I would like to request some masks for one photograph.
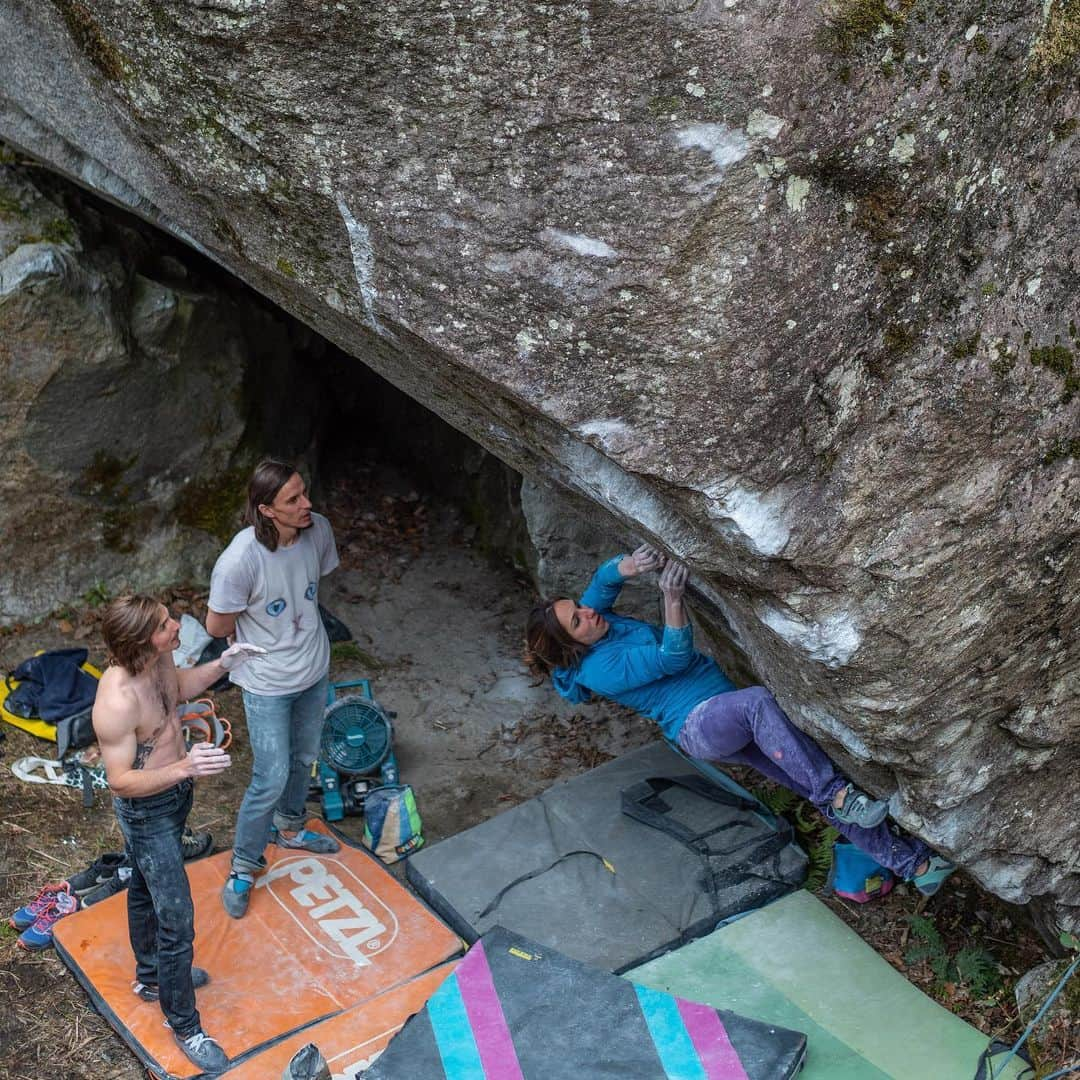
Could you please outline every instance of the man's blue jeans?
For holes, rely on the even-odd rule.
[[[311,768],[318,755],[325,709],[329,675],[324,675],[316,684],[302,691],[286,695],[264,696],[242,691],[249,737],[254,757],[252,779],[241,803],[236,830],[232,865],[234,870],[254,874],[265,867],[264,850],[270,838],[271,825],[286,831],[300,829],[306,820],[305,803],[311,780]]]
[[[193,781],[186,780],[167,790],[145,798],[114,798],[114,808],[133,865],[127,895],[129,934],[136,961],[137,981],[158,987],[160,1006],[174,1033],[183,1039],[201,1028],[191,976],[194,933],[194,910],[183,860],[181,837],[192,805]]]
[[[714,696],[694,707],[678,735],[678,744],[688,755],[709,761],[728,762],[748,765],[814,804],[838,830],[865,853],[906,880],[914,876],[917,867],[932,854],[928,846],[918,839],[894,832],[886,821],[871,829],[839,822],[832,813],[832,800],[848,782],[814,740],[794,726],[767,689],[759,686]]]

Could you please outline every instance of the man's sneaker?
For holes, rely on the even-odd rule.
[[[159,989],[157,984],[147,984],[136,980],[132,986],[133,993],[142,1000],[148,1002],[157,1002],[159,998]],[[191,973],[193,988],[197,990],[206,985],[209,981],[210,977],[207,971],[192,965]]]
[[[209,1076],[217,1076],[229,1066],[229,1059],[218,1043],[200,1028],[190,1035],[182,1037],[174,1032],[174,1038],[178,1046],[189,1060]]]
[[[213,835],[207,831],[194,832],[189,829],[185,828],[181,838],[182,854],[185,861],[197,859],[205,855],[211,850],[213,843]]]
[[[872,799],[849,783],[844,790],[843,800],[839,808],[832,806],[832,814],[836,820],[844,824],[855,825],[867,829],[877,827],[888,815],[889,808],[887,801]]]
[[[275,826],[272,830],[272,840],[279,846],[289,849],[302,850],[317,854],[331,854],[340,850],[340,845],[337,840],[325,834],[305,829],[299,830],[294,836],[286,837]]]
[[[18,946],[31,951],[37,951],[49,947],[53,940],[53,928],[59,919],[76,911],[79,905],[78,899],[69,892],[64,891],[56,894],[52,902],[30,927],[24,930],[18,938]]]
[[[916,876],[911,879],[917,890],[923,895],[928,897],[934,895],[949,876],[957,869],[956,865],[941,856],[935,854],[930,856],[927,870],[922,874]]]
[[[222,891],[222,897],[223,905],[228,915],[235,919],[243,917],[247,910],[254,881],[251,875],[232,871],[229,876]]]
[[[127,855],[124,851],[119,853],[105,853],[89,867],[66,880],[71,892],[81,897],[92,891],[112,878],[120,867],[128,865]]]
[[[126,889],[130,880],[131,868],[127,866],[120,866],[111,878],[107,879],[104,883],[82,896],[81,901],[83,907],[91,906]]]
[[[58,893],[69,891],[66,881],[44,885],[29,903],[15,911],[9,918],[9,925],[17,930],[22,931],[30,927],[52,906]]]

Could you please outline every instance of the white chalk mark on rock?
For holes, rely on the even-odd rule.
[[[378,294],[374,284],[375,259],[371,243],[369,228],[356,220],[341,194],[336,192],[335,198],[349,237],[356,280],[359,288],[369,326],[381,335],[385,333],[375,314],[374,302]]]
[[[615,258],[619,253],[604,241],[580,234],[575,234],[553,229],[546,229],[542,235],[546,238],[583,256],[606,258]]]
[[[843,612],[831,614],[818,621],[809,621],[793,614],[763,604],[759,612],[763,622],[785,641],[799,649],[811,659],[821,662],[832,669],[843,666],[855,652],[861,642],[861,635],[848,614]]]
[[[729,165],[738,161],[745,157],[749,149],[749,141],[744,133],[720,123],[704,123],[687,126],[675,134],[680,147],[702,149],[709,153],[714,163],[721,172]]]
[[[779,498],[761,495],[729,481],[711,485],[702,491],[710,501],[709,516],[729,525],[737,539],[747,544],[756,554],[767,556],[779,554],[790,539],[790,529],[784,520]]]

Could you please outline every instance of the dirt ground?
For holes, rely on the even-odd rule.
[[[533,685],[519,659],[521,624],[531,596],[527,583],[508,567],[494,567],[472,544],[473,531],[454,508],[415,490],[409,479],[388,469],[359,469],[327,492],[322,505],[336,528],[343,565],[323,590],[322,600],[353,632],[355,643],[336,646],[331,675],[337,681],[370,677],[377,701],[395,713],[395,747],[403,779],[414,786],[430,844],[539,793],[557,779],[572,776],[655,737],[651,725],[625,710],[603,703],[571,708],[548,687]],[[861,906],[829,898],[832,909],[912,981],[985,1032],[1015,1038],[1021,1029],[1010,990],[1017,976],[1047,957],[1020,912],[985,894],[961,874],[928,904],[902,885],[884,900]],[[135,1080],[146,1075],[51,950],[32,955],[16,947],[16,934],[4,921],[0,938],[0,1077],[16,1080]],[[42,883],[71,875],[102,853],[123,847],[109,802],[102,792],[85,811],[74,789],[22,783],[10,773],[10,762],[28,754],[48,756],[48,744],[5,725],[6,740],[0,743],[0,905],[7,913],[26,901]],[[233,766],[224,776],[198,784],[190,825],[213,831],[216,851],[230,846],[237,808],[251,770],[239,692],[216,694],[219,710],[234,726]],[[36,649],[85,644],[94,663],[104,659],[97,621],[102,593],[40,624],[0,632],[0,665],[7,671]],[[1062,1067],[1080,1054],[1077,1024],[1067,1016],[1041,1039],[1040,1076]],[[205,593],[179,586],[164,597],[174,611],[204,615]],[[996,970],[970,982],[954,961],[965,949],[985,952]],[[937,932],[941,944],[920,961],[914,948]],[[349,817],[342,829],[359,839],[362,820]]]

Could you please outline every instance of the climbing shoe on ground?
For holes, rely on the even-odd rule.
[[[70,877],[67,881],[70,891],[81,898],[113,877],[121,866],[127,865],[127,855],[123,852],[118,853],[105,853],[88,868]]]
[[[956,865],[936,854],[930,857],[928,868],[923,874],[918,875],[911,879],[917,890],[924,896],[932,896],[936,893],[947,878],[957,869]]]
[[[839,808],[832,807],[832,814],[836,820],[844,824],[855,825],[867,829],[875,827],[885,820],[888,814],[888,801],[874,800],[848,783],[844,793],[844,798]]]
[[[97,903],[126,889],[130,880],[131,870],[130,866],[123,865],[118,867],[115,873],[103,883],[92,890],[84,894],[81,898],[82,907],[87,907]]]
[[[337,840],[327,835],[301,828],[293,837],[287,837],[275,828],[272,831],[272,838],[277,845],[284,848],[302,850],[317,854],[331,854],[340,850],[340,845]]]
[[[9,918],[9,925],[17,930],[22,931],[30,927],[52,906],[58,893],[70,891],[66,882],[45,884],[30,902],[16,910]]]
[[[174,1038],[178,1046],[188,1059],[208,1076],[216,1076],[228,1068],[229,1059],[218,1043],[200,1028],[186,1037],[182,1037],[174,1032]]]
[[[148,1002],[157,1002],[159,998],[159,990],[158,985],[135,981],[132,986],[133,992],[142,1000]],[[210,978],[208,971],[193,965],[191,972],[193,988],[197,990],[207,985]]]
[[[183,859],[187,861],[200,858],[211,851],[213,844],[212,834],[206,831],[194,832],[185,828],[181,840]]]
[[[247,910],[254,881],[252,876],[233,871],[229,876],[222,891],[222,899],[224,908],[229,916],[235,919],[243,917]]]
[[[56,893],[51,902],[34,923],[20,934],[18,940],[19,946],[30,951],[38,951],[50,947],[53,942],[53,928],[60,919],[76,911],[79,905],[78,898],[66,891]]]

